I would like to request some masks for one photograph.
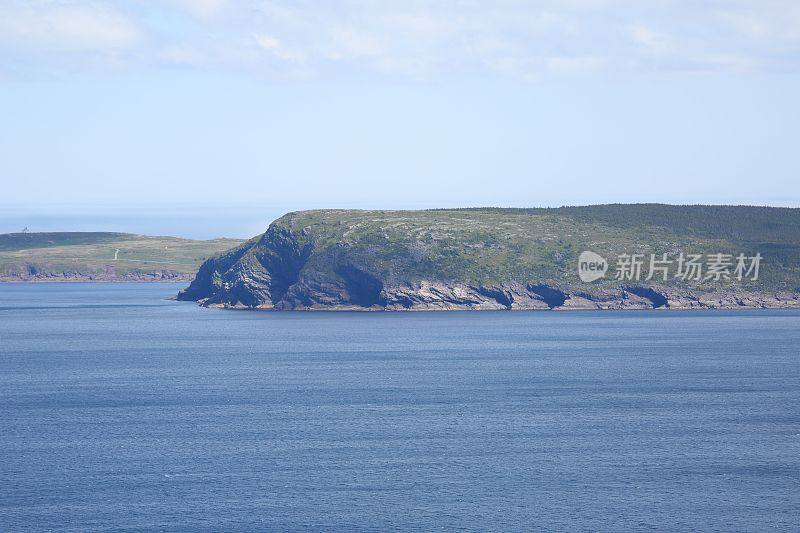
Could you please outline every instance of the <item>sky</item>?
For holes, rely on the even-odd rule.
[[[253,236],[286,211],[317,208],[415,208],[474,206],[550,206],[618,202],[701,203],[800,206],[800,2],[793,0],[606,0],[386,1],[154,0],[76,1],[2,0],[0,4],[0,231],[108,230],[181,235],[190,237]]]

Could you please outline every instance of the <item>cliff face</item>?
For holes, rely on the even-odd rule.
[[[489,210],[405,211],[310,211],[289,214],[274,222],[263,235],[205,262],[189,287],[178,295],[179,299],[198,301],[204,306],[283,310],[328,309],[389,310],[520,309],[603,309],[800,307],[796,236],[769,235],[769,243],[752,240],[737,242],[728,236],[674,229],[667,223],[611,220],[556,210]],[[729,279],[689,282],[674,279],[646,281],[646,270],[640,279],[615,280],[613,273],[592,283],[582,283],[577,274],[578,257],[582,250],[593,250],[608,258],[627,253],[657,254],[666,253],[755,253],[762,248],[781,252],[766,253],[759,281]],[[774,233],[773,211],[763,223]],[[797,212],[789,211],[793,225]]]

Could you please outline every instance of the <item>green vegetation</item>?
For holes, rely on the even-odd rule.
[[[399,211],[322,210],[291,213],[274,222],[300,239],[314,242],[317,257],[321,250],[337,250],[337,256],[386,281],[456,280],[480,284],[514,281],[544,280],[557,283],[572,280],[578,255],[584,250],[593,250],[611,260],[620,254],[702,253],[763,254],[765,259],[761,278],[763,283],[790,290],[800,286],[800,209],[724,206],[675,206],[655,204],[634,204],[532,209],[512,209],[490,208]],[[336,260],[326,256],[325,262],[335,264]]]
[[[80,245],[96,245],[113,242],[132,236],[124,233],[102,232],[45,232],[41,233],[20,233],[0,234],[0,252],[25,250],[30,249]]]
[[[0,235],[0,280],[119,279],[189,279],[197,270],[201,263],[216,254],[241,244],[242,240],[228,239],[219,239],[200,241],[170,237],[158,237],[120,233],[86,232],[64,232],[60,233],[17,233]]]

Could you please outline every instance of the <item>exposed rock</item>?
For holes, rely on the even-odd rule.
[[[573,251],[548,252],[542,256],[554,264],[541,269],[541,260],[526,266],[521,244],[508,245],[459,211],[422,224],[405,216],[375,212],[307,212],[290,214],[272,224],[263,236],[205,262],[189,287],[178,295],[179,300],[195,300],[208,307],[289,310],[460,310],[695,309],[800,308],[800,297],[794,292],[723,285],[679,283],[625,283],[607,279],[594,283],[581,283],[568,259]],[[440,223],[443,218],[454,226],[479,227],[459,240],[448,236]],[[399,227],[406,228],[399,238],[391,233]],[[518,252],[518,260],[508,260],[508,256]],[[497,233],[510,230],[505,224]]]
[[[75,270],[48,269],[32,265],[24,271],[8,269],[0,274],[0,282],[77,282],[118,281],[122,282],[187,281],[192,280],[194,276],[188,273],[169,270],[132,271],[119,274],[112,269],[102,269],[89,271]]]

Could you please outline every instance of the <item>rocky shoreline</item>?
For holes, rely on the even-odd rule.
[[[60,283],[83,282],[173,282],[190,281],[194,278],[194,274],[170,271],[132,272],[117,274],[113,272],[102,272],[84,273],[68,271],[40,272],[33,274],[0,274],[0,283]]]
[[[567,291],[544,285],[521,286],[516,284],[493,286],[448,285],[436,282],[423,282],[418,285],[382,289],[377,301],[370,305],[357,305],[342,299],[343,295],[324,291],[310,292],[305,288],[301,299],[283,299],[276,303],[266,302],[248,306],[240,302],[221,302],[211,298],[198,299],[200,305],[211,308],[232,309],[326,311],[456,311],[547,310],[560,311],[583,310],[617,310],[768,309],[800,309],[800,294],[788,293],[763,294],[750,292],[722,291],[712,292],[682,291],[671,288],[643,286],[630,286],[618,289],[611,288],[589,291],[582,289]]]

